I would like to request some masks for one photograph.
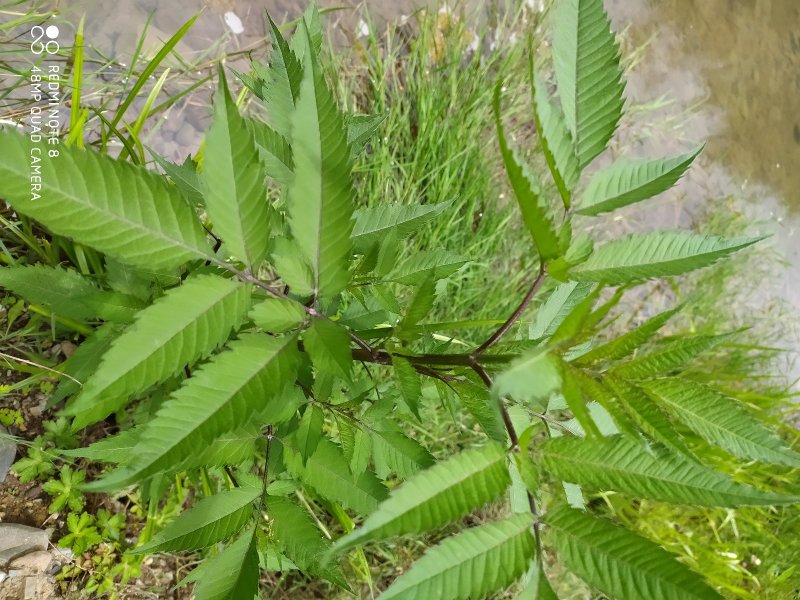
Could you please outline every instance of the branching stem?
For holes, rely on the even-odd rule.
[[[512,314],[499,328],[472,353],[472,357],[476,359],[485,351],[495,344],[506,334],[519,318],[535,296],[546,278],[546,271],[545,264],[541,262],[538,274],[531,287],[526,295]]]

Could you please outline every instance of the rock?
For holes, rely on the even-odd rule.
[[[17,569],[26,571],[32,574],[48,574],[53,558],[49,551],[35,551],[13,560],[10,565],[10,569]]]
[[[8,433],[7,429],[0,424],[0,482],[4,481],[9,470],[15,459],[16,453],[16,444],[9,438],[4,437],[9,434]]]
[[[19,557],[34,551],[41,550],[47,550],[49,539],[47,533],[39,529],[23,525],[6,523],[0,523],[0,568],[6,568],[10,562]]]
[[[34,577],[26,577],[25,582],[23,596],[24,600],[31,600],[42,596],[39,592],[40,588],[40,578]]]

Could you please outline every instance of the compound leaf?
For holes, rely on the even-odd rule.
[[[330,543],[322,535],[319,529],[305,510],[293,502],[285,498],[269,496],[266,502],[266,511],[270,519],[270,531],[277,539],[280,550],[296,565],[305,572],[322,577],[342,587],[347,587],[343,574],[338,566],[324,566],[323,558],[330,547]]]
[[[193,579],[198,581],[194,591],[196,600],[249,600],[255,597],[258,590],[259,578],[259,561],[256,546],[256,525],[249,528],[236,540],[228,545],[217,555],[209,559],[198,569],[192,572]],[[200,568],[202,573],[195,575]]]
[[[533,179],[533,175],[522,163],[517,155],[508,145],[503,128],[500,112],[500,98],[501,86],[499,83],[495,90],[493,104],[497,133],[502,157],[509,180],[522,213],[524,223],[532,237],[538,252],[543,261],[558,257],[560,253],[560,247],[557,232],[549,214],[547,203],[538,183]]]
[[[382,241],[389,232],[394,231],[399,239],[404,238],[416,231],[424,224],[437,217],[450,207],[451,202],[441,202],[436,204],[427,204],[406,206],[402,205],[381,205],[373,207],[357,209],[353,214],[354,223],[351,235],[357,248],[365,248],[374,243]]]
[[[727,240],[716,236],[680,231],[658,231],[642,234],[634,234],[608,242],[596,249],[586,261],[573,267],[569,273],[571,279],[578,281],[592,281],[613,285],[622,284],[638,280],[677,275],[708,266],[722,258],[759,241],[764,238],[743,238]]]
[[[206,208],[215,230],[222,238],[229,253],[242,260],[252,269],[256,269],[266,255],[268,236],[268,217],[265,186],[266,174],[258,157],[254,139],[230,94],[222,67],[218,70],[220,82],[214,105],[214,117],[206,138],[205,154],[202,177],[205,191]]]
[[[350,236],[353,225],[351,218],[353,211],[351,168],[347,139],[342,117],[326,84],[319,65],[311,52],[306,52],[304,59],[304,72],[292,121],[292,148],[296,175],[289,187],[288,207],[290,228],[300,250],[312,268],[315,294],[325,298],[333,297],[344,289],[349,282],[348,266],[352,248]],[[308,34],[304,28],[299,34]]]
[[[310,328],[304,332],[303,337],[306,349],[315,367],[319,372],[349,381],[353,362],[349,336],[346,329],[334,322],[327,319],[314,319]]]
[[[166,469],[193,454],[198,447],[206,446],[219,436],[244,426],[255,413],[265,422],[275,422],[286,417],[280,394],[286,385],[293,382],[300,359],[295,336],[280,338],[259,334],[246,334],[230,343],[229,348],[194,373],[163,405],[154,418],[147,423],[129,463],[88,486],[97,490],[118,489]]]
[[[209,259],[213,255],[204,230],[197,216],[175,187],[156,174],[126,161],[119,161],[93,151],[81,150],[74,147],[60,147],[58,157],[41,159],[41,189],[36,193],[31,191],[31,144],[28,139],[13,131],[3,130],[0,134],[0,154],[3,158],[0,168],[0,178],[4,183],[4,198],[20,213],[39,221],[54,233],[72,238],[126,263],[154,270],[174,269],[193,259]]]
[[[230,538],[245,526],[253,513],[253,503],[261,494],[261,489],[256,487],[242,487],[224,491],[202,499],[191,508],[181,514],[172,521],[149,542],[133,550],[137,554],[170,551],[192,550],[207,547]]]
[[[683,368],[698,355],[711,349],[730,337],[731,333],[717,335],[696,335],[676,338],[668,341],[658,346],[651,352],[642,356],[613,367],[609,372],[615,376],[634,380],[650,378],[679,369]]]
[[[755,418],[737,401],[701,383],[681,378],[651,380],[641,384],[645,391],[704,439],[748,461],[753,459],[796,467],[800,466],[800,454],[787,448],[779,436],[774,433]]]
[[[652,542],[604,519],[595,517],[586,512],[564,507],[547,512],[545,519],[547,533],[559,556],[575,574],[610,597],[628,600],[722,600],[722,596],[708,586],[702,578],[680,562],[671,554]]]
[[[97,369],[84,386],[82,391],[64,412],[76,416],[73,427],[77,429],[98,421],[125,405],[128,399],[177,374],[187,365],[209,354],[226,341],[232,331],[241,324],[249,306],[249,287],[234,281],[211,275],[200,275],[186,280],[181,286],[170,289],[161,299],[139,312],[133,324],[114,341]]]
[[[509,485],[510,479],[506,465],[507,457],[502,444],[490,443],[482,447],[463,452],[411,477],[391,493],[389,497],[365,521],[362,526],[341,539],[335,544],[334,549],[340,551],[368,541],[383,539],[393,536],[421,532],[449,523],[497,498]]]
[[[373,455],[378,476],[385,479],[392,472],[396,473],[401,479],[407,479],[422,469],[430,468],[435,462],[433,456],[420,443],[398,431],[382,431],[378,430],[373,432],[372,437]]]
[[[617,360],[625,357],[632,353],[646,342],[673,316],[682,308],[680,306],[658,314],[634,329],[622,335],[594,348],[581,356],[575,362],[580,365],[600,360]]]
[[[619,48],[603,5],[602,0],[564,0],[558,3],[554,29],[553,53],[555,73],[562,107],[566,123],[574,141],[579,169],[583,168],[602,152],[613,135],[622,113],[624,84],[619,61]]]
[[[268,15],[271,37],[270,65],[267,74],[267,80],[262,88],[266,107],[270,116],[270,121],[275,130],[286,139],[291,139],[292,129],[291,122],[303,75],[303,68],[301,63],[286,41],[272,18]]]
[[[306,315],[304,308],[301,304],[288,298],[280,297],[269,297],[253,307],[248,316],[256,325],[265,331],[272,333],[281,333],[295,328],[304,322]]]
[[[587,489],[619,492],[635,497],[686,505],[734,507],[745,505],[772,505],[797,503],[800,497],[779,495],[736,483],[728,477],[675,453],[652,453],[639,441],[616,435],[596,440],[565,436],[547,440],[536,451],[543,467],[555,478],[576,483]]]
[[[651,198],[671,188],[690,166],[703,147],[690,153],[669,159],[626,161],[622,160],[594,174],[583,193],[581,207],[576,211],[580,214],[593,216]]]
[[[365,471],[357,475],[351,474],[348,463],[339,447],[324,438],[319,440],[317,448],[313,455],[309,457],[304,468],[294,463],[289,466],[300,478],[322,496],[360,514],[370,514],[387,495],[386,489],[371,471]]]
[[[143,308],[142,302],[133,296],[101,290],[88,278],[73,270],[43,265],[27,265],[25,266],[10,266],[0,269],[0,286],[20,296],[30,303],[42,305],[55,314],[80,321],[98,317],[110,321],[125,322],[130,321],[137,310]]]
[[[532,533],[533,521],[531,515],[519,514],[507,519],[468,529],[433,547],[405,573],[396,579],[388,589],[380,596],[380,600],[398,599],[435,598],[445,600],[465,600],[471,598],[481,598],[505,588],[525,573],[535,553],[535,543]]]
[[[560,109],[551,103],[546,87],[531,67],[532,84],[531,89],[538,136],[547,163],[566,208],[569,208],[571,201],[571,193],[578,180],[579,174],[578,162],[572,138]]]

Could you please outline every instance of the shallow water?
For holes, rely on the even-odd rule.
[[[788,299],[800,315],[800,251],[796,234],[800,221],[800,0],[605,0],[628,51],[636,49],[626,94],[633,109],[628,125],[640,119],[647,127],[624,127],[611,153],[659,156],[685,151],[701,142],[708,142],[702,156],[668,200],[648,212],[648,225],[670,225],[703,204],[733,198],[732,210],[744,212],[759,231],[775,233],[774,242],[789,262],[785,275],[751,303],[757,304],[777,295]],[[189,59],[219,52],[215,45],[221,38],[227,51],[251,48],[263,41],[263,12],[267,9],[278,22],[299,16],[304,0],[197,0],[169,3],[157,0],[82,0],[68,3],[64,18],[75,23],[81,11],[87,14],[87,39],[103,52],[123,62],[131,53],[148,14],[153,14],[148,44],[168,38],[181,24],[202,8],[202,15],[178,49]],[[197,94],[199,100],[182,103],[179,113],[168,118],[149,143],[174,159],[196,146],[207,118],[210,88]],[[426,3],[419,0],[378,0],[365,3],[378,21],[396,18]],[[325,21],[352,29],[356,22],[355,12],[344,10],[328,14]],[[234,35],[225,15],[232,12],[241,21],[244,31]],[[322,6],[353,7],[355,1],[321,1]],[[654,111],[639,111],[636,107],[655,103],[663,106]],[[487,6],[491,3],[472,2],[472,6]]]

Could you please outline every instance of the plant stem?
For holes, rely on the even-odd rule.
[[[263,282],[251,273],[247,271],[240,271],[230,264],[220,260],[214,259],[213,263],[233,273],[241,280],[252,284],[279,298],[289,299],[289,297],[281,290]],[[374,356],[377,350],[373,348],[365,341],[348,329],[348,333],[351,339],[363,350],[369,353],[370,357]],[[315,307],[310,307],[300,304],[305,312],[312,317],[327,319],[327,316],[317,311]]]
[[[530,511],[534,518],[533,530],[537,549],[537,560],[541,569],[542,563],[542,544],[540,530],[539,512],[537,506],[536,501],[531,491],[526,489],[526,492]],[[519,447],[519,439],[507,408],[501,397],[498,397],[498,403],[504,423],[506,429],[512,445],[512,450],[515,448],[521,452],[528,450]],[[475,361],[471,366],[476,373],[481,379],[489,390],[492,386],[492,379],[483,367]]]
[[[263,511],[265,502],[266,492],[269,482],[269,464],[271,445],[273,437],[273,425],[268,425],[266,431],[266,436],[267,442],[265,454],[264,471],[262,482],[262,492],[259,513]]]
[[[505,335],[518,319],[530,303],[544,282],[546,274],[545,264],[541,262],[538,274],[530,289],[519,305],[508,319],[486,340],[471,354],[476,359],[486,350],[495,344]]]

